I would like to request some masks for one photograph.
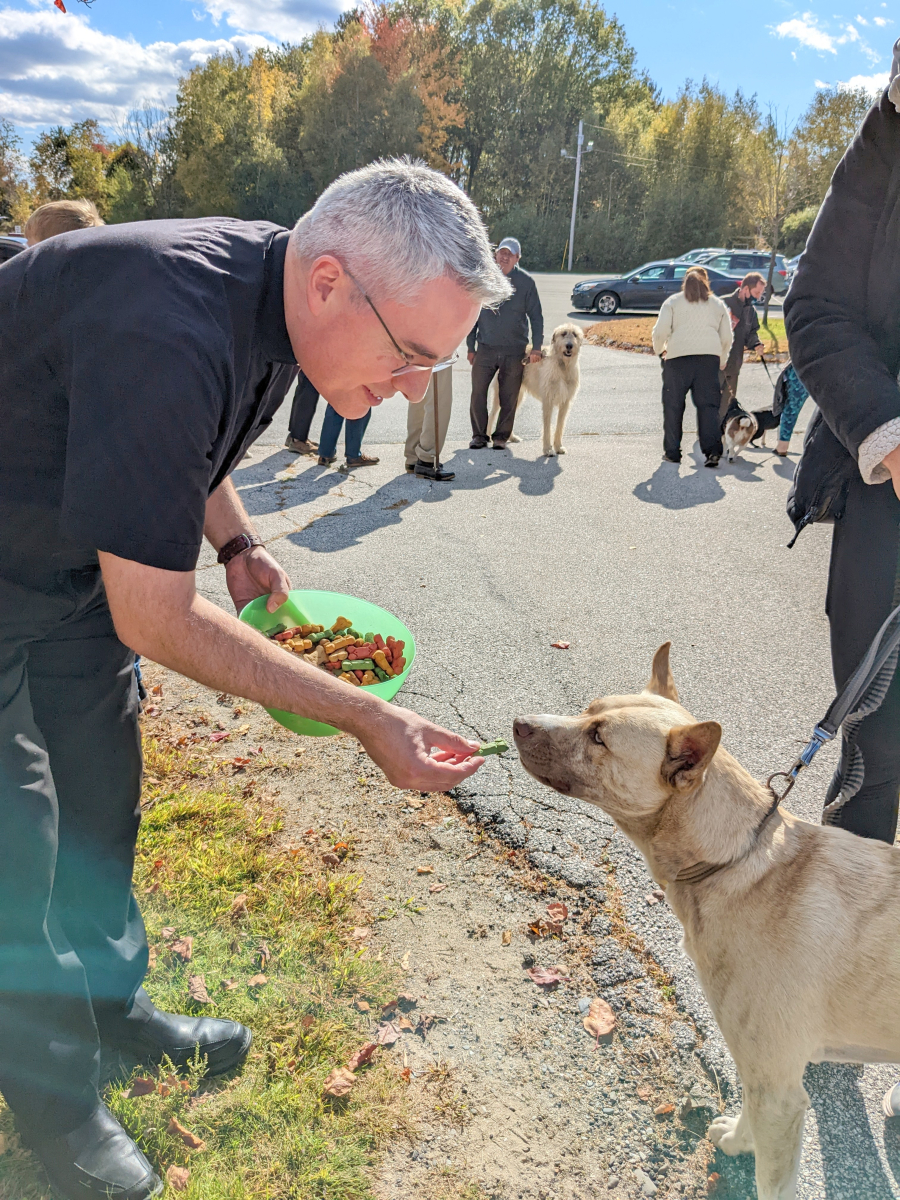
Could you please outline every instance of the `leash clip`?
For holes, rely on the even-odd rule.
[[[817,725],[808,744],[804,748],[795,762],[789,770],[773,773],[767,780],[767,786],[774,797],[777,803],[781,803],[792,789],[801,771],[810,765],[815,756],[825,743],[833,739],[834,734],[821,726]],[[783,791],[779,793],[772,782],[777,778],[781,778],[787,781]]]

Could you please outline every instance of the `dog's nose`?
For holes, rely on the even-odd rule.
[[[513,727],[514,733],[517,738],[527,738],[533,734],[534,728],[524,718],[517,718],[514,722]]]

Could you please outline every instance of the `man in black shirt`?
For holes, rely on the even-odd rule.
[[[248,1051],[251,1032],[234,1022],[162,1014],[141,988],[149,952],[131,881],[139,814],[141,761],[132,655],[135,651],[213,688],[327,722],[355,734],[394,785],[429,791],[446,791],[482,765],[475,744],[293,659],[196,593],[194,571],[204,535],[218,552],[235,607],[270,592],[270,612],[283,602],[290,581],[258,537],[228,476],[283,400],[299,366],[344,417],[357,417],[398,389],[412,402],[422,399],[434,364],[451,356],[481,307],[508,294],[475,208],[453,184],[420,164],[374,164],[337,180],[291,233],[272,225],[221,218],[122,225],[64,234],[20,254],[0,271],[0,708],[0,1088],[60,1197],[118,1196],[135,1200],[157,1194],[162,1183],[98,1097],[100,1043],[145,1059],[185,1063],[198,1044],[213,1075],[239,1065]]]
[[[757,272],[750,272],[743,279],[739,288],[722,298],[730,312],[733,335],[732,346],[726,366],[720,376],[721,393],[720,410],[720,419],[724,420],[731,404],[736,398],[737,386],[745,348],[758,351],[761,355],[765,345],[759,336],[759,322],[754,303],[760,299],[765,291],[766,284],[762,275]]]
[[[513,430],[517,401],[524,371],[523,359],[528,339],[528,321],[531,326],[531,362],[540,362],[543,337],[543,316],[537,289],[532,277],[517,266],[522,249],[515,238],[505,238],[499,245],[495,255],[497,263],[513,288],[511,297],[497,308],[484,307],[467,338],[468,360],[472,367],[472,389],[470,414],[472,430],[471,449],[482,449],[488,445],[488,421],[487,394],[494,376],[498,375],[500,412],[497,427],[493,432],[493,446],[498,449],[505,448]]]

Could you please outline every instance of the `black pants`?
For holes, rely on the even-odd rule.
[[[298,378],[289,420],[289,433],[292,438],[302,441],[308,441],[312,421],[316,410],[319,394],[316,389],[301,371]]]
[[[488,439],[488,409],[487,402],[488,390],[495,375],[498,375],[500,409],[497,427],[492,436],[494,440],[506,442],[512,434],[518,397],[524,370],[524,349],[484,346],[478,346],[472,368],[472,386],[470,415],[473,438],[486,444]]]
[[[830,620],[833,672],[839,688],[853,672],[885,618],[900,601],[900,504],[890,483],[867,486],[857,474],[851,484],[845,514],[834,526],[826,609]],[[893,844],[896,835],[900,792],[900,670],[879,710],[862,722],[857,743],[863,755],[865,776],[862,788],[853,799],[835,814],[833,824],[860,835]]]
[[[98,568],[58,573],[30,586],[0,580],[0,1091],[19,1117],[63,1133],[79,1125],[97,1105],[99,1061],[98,1021],[126,1013],[146,971],[148,955],[144,926],[131,887],[135,843],[140,819],[141,758],[133,654],[116,638]]]
[[[719,377],[719,358],[715,355],[688,355],[664,360],[662,367],[663,384],[662,395],[664,426],[664,454],[670,459],[680,459],[683,422],[686,396],[689,391],[697,411],[699,441],[701,450],[705,456],[722,454],[723,448],[720,433],[719,411],[721,396]]]

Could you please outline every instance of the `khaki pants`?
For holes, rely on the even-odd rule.
[[[417,459],[432,465],[436,451],[439,459],[447,435],[452,405],[452,366],[434,374],[422,402],[408,405],[407,436],[405,447],[406,465],[415,465]],[[438,444],[435,452],[435,391],[437,404],[438,430]]]

